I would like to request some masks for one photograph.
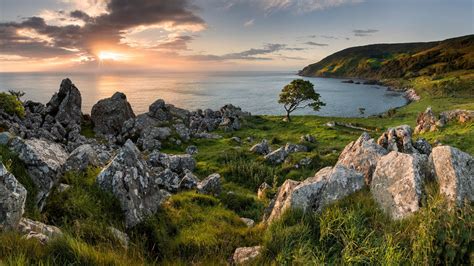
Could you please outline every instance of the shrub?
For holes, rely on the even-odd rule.
[[[7,113],[11,115],[16,115],[20,117],[24,117],[25,113],[25,112],[24,108],[21,102],[13,95],[11,95],[6,93],[0,92],[0,105],[3,110]]]

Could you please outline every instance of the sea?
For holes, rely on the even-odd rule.
[[[117,91],[125,93],[136,114],[147,112],[149,105],[158,99],[164,99],[166,103],[190,110],[211,108],[215,110],[228,103],[239,106],[244,110],[256,115],[281,115],[285,113],[283,106],[278,103],[279,93],[284,86],[293,80],[301,78],[312,82],[316,91],[326,105],[316,112],[309,107],[295,111],[294,114],[346,117],[363,117],[383,113],[389,109],[405,105],[407,102],[401,93],[391,91],[385,86],[342,83],[343,79],[308,77],[299,77],[296,72],[286,71],[260,71],[240,72],[173,72],[145,73],[8,73],[0,73],[0,91],[20,90],[25,92],[24,100],[30,100],[47,103],[53,94],[58,91],[62,79],[69,77],[80,91],[82,96],[82,107],[83,113],[89,113],[93,105],[101,99],[112,96]]]

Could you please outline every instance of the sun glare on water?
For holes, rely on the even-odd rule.
[[[98,55],[100,61],[108,60],[117,61],[123,60],[126,58],[125,55],[119,53],[106,51],[101,51]]]

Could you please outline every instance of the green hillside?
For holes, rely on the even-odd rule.
[[[460,88],[472,95],[472,80],[474,80],[474,34],[440,41],[421,43],[377,44],[348,48],[333,54],[314,64],[308,65],[298,73],[303,76],[335,77],[348,78],[357,78],[383,80],[388,80],[390,84],[396,81],[411,81],[415,83],[420,82],[420,78],[432,80],[434,84],[442,82],[454,82]]]

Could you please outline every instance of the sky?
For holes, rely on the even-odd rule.
[[[155,71],[286,70],[296,71],[333,53],[349,47],[377,43],[420,42],[441,40],[474,33],[474,0],[0,0],[0,72],[67,71]]]

